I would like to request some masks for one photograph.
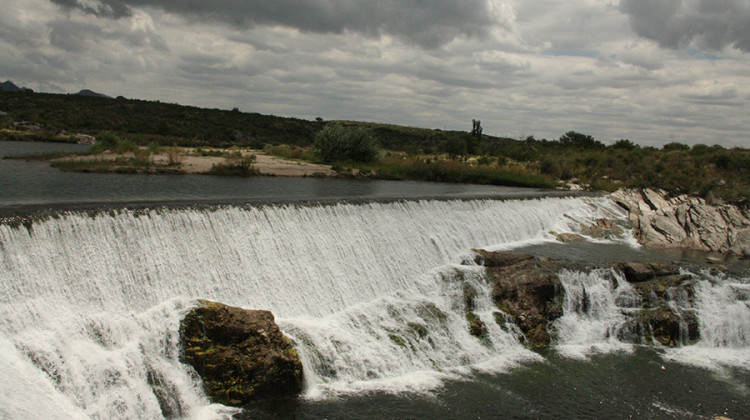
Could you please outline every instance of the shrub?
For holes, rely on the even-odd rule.
[[[489,165],[493,163],[494,163],[495,159],[487,155],[483,155],[477,159],[477,163],[480,165]]]
[[[631,150],[632,150],[638,147],[637,145],[636,145],[628,139],[619,139],[621,140],[617,140],[611,147],[614,149]]]
[[[315,136],[312,148],[316,156],[324,162],[348,161],[365,162],[372,162],[376,160],[380,157],[381,151],[379,144],[372,131],[364,127],[348,127],[338,124],[329,124]]]
[[[690,150],[690,154],[694,156],[699,156],[704,154],[710,151],[710,147],[704,144],[694,144]]]
[[[92,153],[99,153],[108,150],[114,153],[138,152],[138,146],[130,140],[121,138],[114,134],[109,132],[105,132],[98,137],[96,142],[91,146],[90,151]]]
[[[445,141],[441,146],[442,151],[447,154],[452,158],[457,158],[455,157],[466,155],[467,151],[467,143],[465,138],[458,137],[454,137]]]
[[[675,142],[670,142],[672,143],[665,144],[662,148],[663,151],[683,151],[690,150],[690,146],[681,143]]]
[[[167,149],[168,159],[168,166],[179,166],[181,163],[183,158],[181,150],[176,146]]]
[[[594,139],[594,137],[573,131],[569,131],[564,135],[560,137],[559,142],[564,146],[580,148],[591,149],[600,149],[605,147],[604,144]]]
[[[226,163],[214,164],[207,174],[215,175],[230,176],[243,176],[245,177],[255,175],[259,175],[259,172],[253,165],[256,158],[254,154],[250,156],[242,158],[237,158],[233,157],[228,159]]]
[[[263,151],[267,154],[284,158],[289,159],[314,160],[315,156],[310,152],[309,148],[304,148],[293,145],[282,144],[278,145],[264,145]]]

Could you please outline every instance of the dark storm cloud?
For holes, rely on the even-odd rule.
[[[117,18],[131,16],[133,7],[152,7],[193,19],[219,21],[238,27],[251,27],[257,25],[279,25],[298,29],[306,32],[339,34],[347,31],[371,36],[390,35],[426,48],[438,47],[460,36],[486,37],[493,25],[499,24],[488,0],[310,0],[264,0],[250,1],[228,0],[187,0],[183,1],[165,0],[148,1],[144,0],[99,0],[95,2],[79,0],[49,0],[65,8],[76,9],[102,17]]]
[[[49,36],[51,45],[66,51],[74,53],[79,53],[88,49],[88,45],[91,41],[92,36],[100,37],[104,34],[99,27],[92,24],[78,23],[56,20],[48,23],[50,30]]]
[[[632,28],[641,36],[655,41],[663,47],[676,48],[695,42],[698,47],[716,50],[729,46],[733,46],[745,52],[750,52],[750,1],[746,0],[621,0],[621,10],[629,16]]]

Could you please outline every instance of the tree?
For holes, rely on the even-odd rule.
[[[597,149],[606,147],[604,144],[594,139],[594,137],[573,131],[569,131],[559,139],[560,143],[564,146],[574,147],[579,148],[593,148]]]
[[[473,119],[472,122],[473,123],[472,134],[475,137],[479,140],[481,140],[482,131],[481,122],[480,120]]]
[[[347,160],[359,162],[371,162],[376,160],[380,157],[381,151],[379,143],[373,132],[368,128],[359,126],[353,127],[347,127],[340,124],[328,124],[319,132],[315,135],[312,147],[314,154],[323,161],[328,163]]]
[[[662,148],[663,151],[685,151],[690,150],[690,146],[681,143],[675,142],[670,142],[672,143],[665,144]]]
[[[628,139],[619,139],[621,140],[617,140],[611,147],[614,149],[631,150],[632,150],[638,147],[637,145],[636,145]]]
[[[447,140],[442,144],[442,148],[443,152],[447,153],[451,158],[457,158],[455,157],[466,155],[467,151],[467,143],[465,138],[461,137],[452,137]]]

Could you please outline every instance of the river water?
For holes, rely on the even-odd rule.
[[[560,246],[550,232],[572,232],[600,217],[624,218],[622,211],[605,196],[556,197],[537,191],[416,183],[357,183],[322,180],[242,179],[106,175],[95,189],[90,174],[61,174],[38,162],[0,160],[0,184],[14,192],[0,191],[0,205],[15,212],[57,208],[34,216],[24,224],[0,224],[0,418],[394,418],[711,418],[720,414],[735,419],[748,418],[750,399],[750,280],[741,275],[724,276],[693,269],[703,341],[678,348],[648,347],[620,342],[611,332],[618,327],[628,286],[609,271],[561,273],[565,295],[580,300],[582,292],[598,309],[584,314],[569,306],[559,323],[559,338],[547,351],[529,351],[511,331],[494,324],[490,290],[481,268],[471,263],[472,248],[521,249],[540,255],[567,255],[584,260],[680,258],[635,247],[631,239]],[[209,403],[189,368],[178,361],[178,319],[200,299],[209,299],[247,308],[271,310],[299,353],[305,367],[305,391],[300,398],[260,404],[237,410]],[[463,307],[463,284],[478,290],[475,311],[489,329],[484,341],[469,335]],[[119,195],[120,187],[139,182],[170,189],[131,189]],[[186,181],[201,193],[188,197],[174,195]],[[225,203],[218,206],[175,206],[180,199],[198,203]],[[148,204],[136,210],[123,208],[130,200]],[[108,211],[90,211],[92,203],[108,207]],[[329,186],[306,190],[309,181]],[[81,191],[81,211],[76,205],[76,190]],[[310,203],[322,196],[329,199],[325,204]],[[47,189],[54,178],[61,186]],[[161,200],[170,207],[151,207]]]
[[[164,205],[255,203],[312,201],[316,202],[365,201],[430,198],[445,198],[465,199],[476,197],[508,198],[561,195],[565,193],[526,188],[512,188],[495,186],[397,181],[276,177],[225,177],[198,175],[159,175],[147,176],[130,174],[84,173],[62,172],[50,167],[46,162],[5,159],[0,161],[0,214],[24,213],[47,208],[149,207]],[[56,143],[0,142],[0,157],[47,153],[58,151],[72,152],[85,151],[90,146]]]

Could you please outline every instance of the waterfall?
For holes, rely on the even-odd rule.
[[[433,273],[428,280],[420,282],[417,288],[358,305],[323,319],[287,319],[282,322],[282,327],[289,335],[308,369],[306,376],[308,395],[314,398],[359,390],[420,391],[432,388],[448,377],[455,378],[470,372],[469,368],[498,373],[524,360],[532,360],[540,358],[521,345],[513,333],[498,326],[494,321],[495,308],[490,299],[490,286],[481,267],[454,265]],[[472,311],[484,324],[488,331],[486,337],[478,338],[469,334],[464,297],[464,287],[470,287],[478,293]]]
[[[598,269],[587,272],[563,270],[559,275],[563,290],[563,316],[552,323],[552,332],[556,338],[554,348],[565,357],[584,358],[593,353],[603,353],[619,351],[632,351],[636,344],[652,344],[661,349],[666,359],[709,368],[728,366],[750,369],[750,279],[740,279],[712,274],[706,271],[696,272],[683,271],[682,275],[691,276],[695,297],[690,297],[685,289],[667,289],[665,303],[680,322],[676,348],[667,348],[652,340],[650,326],[638,318],[641,310],[657,310],[659,303],[655,296],[644,306],[641,298],[617,271]],[[700,338],[695,344],[688,341],[688,327],[684,315],[694,311],[699,321]]]
[[[619,275],[611,270],[598,269],[588,272],[564,270],[558,274],[563,287],[563,316],[553,323],[553,334],[557,336],[556,349],[561,353],[569,357],[580,358],[591,352],[605,352],[628,349],[628,345],[619,340],[618,336],[628,320],[625,313],[639,305],[639,298],[630,285]]]
[[[307,395],[313,399],[361,389],[424,390],[439,385],[444,378],[467,374],[475,370],[501,371],[520,361],[539,357],[518,344],[513,331],[501,328],[493,321],[494,311],[481,267],[460,264],[473,248],[546,240],[550,231],[573,231],[599,217],[623,217],[619,209],[606,198],[548,198],[531,200],[408,201],[389,203],[267,206],[251,207],[232,206],[204,209],[121,210],[102,213],[67,212],[34,221],[30,228],[0,223],[0,418],[158,418],[164,416],[207,417],[231,416],[232,409],[209,404],[191,370],[178,361],[178,324],[199,297],[246,308],[271,310],[300,353],[306,367]],[[477,290],[474,312],[488,329],[485,339],[469,335],[462,293],[467,284]]]
[[[673,360],[710,368],[725,366],[732,366],[750,369],[750,278],[740,279],[727,277],[722,274],[715,275],[705,271],[694,275],[698,281],[695,286],[695,306],[698,316],[701,335],[700,341],[693,346],[684,347],[670,351],[668,355]]]

